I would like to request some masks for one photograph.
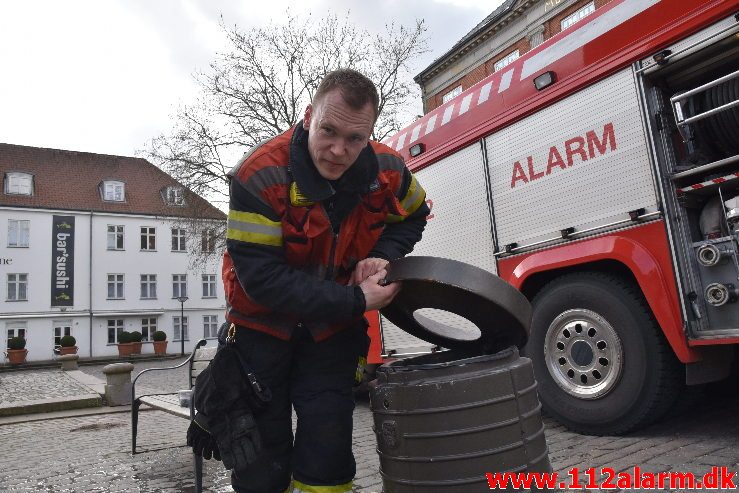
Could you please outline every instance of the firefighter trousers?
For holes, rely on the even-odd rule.
[[[364,324],[355,324],[320,342],[315,342],[306,329],[298,327],[290,341],[285,341],[261,332],[238,326],[236,333],[236,345],[260,381],[271,388],[272,400],[266,409],[255,416],[263,447],[262,455],[246,469],[232,472],[232,486],[237,493],[328,492],[335,493],[350,492],[356,469],[352,448],[352,436],[354,403],[352,387],[359,356],[366,356],[369,341]],[[297,426],[294,437],[292,429],[292,407],[297,414]]]

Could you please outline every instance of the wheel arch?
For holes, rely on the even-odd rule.
[[[636,228],[621,233],[632,232],[631,237],[615,234],[581,241],[525,255],[501,260],[499,264],[499,274],[531,300],[549,282],[565,274],[590,271],[601,272],[620,276],[637,286],[670,346],[680,361],[686,363],[702,360],[700,352],[688,346],[683,327],[682,318],[677,300],[677,291],[667,246],[655,245],[655,234],[644,231],[648,226]],[[646,237],[643,243],[634,237],[639,235]],[[641,230],[637,235],[632,233]]]

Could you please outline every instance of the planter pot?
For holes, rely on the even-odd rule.
[[[130,354],[141,354],[142,344],[142,342],[132,342],[131,345],[131,350]]]
[[[59,350],[59,354],[62,355],[73,354],[77,354],[78,350],[78,346],[74,346],[72,347],[60,347]]]
[[[25,362],[26,356],[29,350],[23,349],[17,350],[7,349],[7,356],[9,361],[11,365],[21,364]]]
[[[132,354],[132,344],[134,343],[119,343],[117,344],[119,356],[128,356]]]
[[[159,355],[163,355],[166,354],[166,350],[168,341],[164,340],[165,341],[153,341],[153,345],[155,354]]]

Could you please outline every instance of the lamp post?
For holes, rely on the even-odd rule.
[[[181,355],[184,356],[184,342],[185,338],[184,329],[184,302],[188,300],[188,296],[180,296],[176,298],[181,304],[181,315],[180,324],[181,346]]]

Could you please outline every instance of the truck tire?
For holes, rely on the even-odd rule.
[[[530,338],[524,352],[533,362],[540,398],[545,411],[573,431],[595,435],[618,435],[649,424],[662,417],[677,397],[683,385],[681,365],[666,342],[638,288],[623,278],[597,272],[584,272],[565,275],[547,284],[533,299],[533,314]]]

